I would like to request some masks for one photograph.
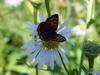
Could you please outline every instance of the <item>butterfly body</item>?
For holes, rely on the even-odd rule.
[[[41,40],[46,41],[51,41],[62,42],[66,40],[66,38],[59,34],[58,35],[56,31],[58,27],[58,15],[56,14],[54,15],[50,16],[52,17],[46,18],[48,19],[44,22],[41,22],[38,27],[37,30],[39,36]]]

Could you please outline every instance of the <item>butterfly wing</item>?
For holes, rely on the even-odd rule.
[[[45,23],[46,30],[55,31],[57,30],[59,18],[58,19],[58,14],[55,14],[50,17],[46,19],[48,20],[46,20]]]
[[[66,38],[61,35],[56,33],[57,27],[58,27],[58,23],[59,19],[58,14],[55,14],[53,15],[47,19],[45,23],[46,31],[49,41],[51,41],[62,42],[66,40]]]
[[[52,35],[50,38],[49,36],[50,41],[62,42],[66,41],[66,38],[59,34],[55,34],[56,35]]]
[[[48,41],[48,36],[45,30],[45,27],[44,22],[41,22],[38,26],[37,31],[39,36],[41,40]]]
[[[57,34],[56,29],[57,31],[58,23],[58,14],[54,14],[56,15],[52,15],[51,17],[47,18],[48,19],[44,22],[41,22],[38,26],[37,31],[39,36],[41,40],[46,41],[51,41],[62,42],[66,40],[66,38],[59,34]]]

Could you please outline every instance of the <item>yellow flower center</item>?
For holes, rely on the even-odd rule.
[[[82,30],[86,30],[86,25],[82,24],[84,25],[80,25],[80,29]]]
[[[42,45],[46,48],[51,49],[55,49],[59,47],[60,42],[50,41],[42,41]]]
[[[75,3],[76,7],[80,7],[80,3],[78,2]]]

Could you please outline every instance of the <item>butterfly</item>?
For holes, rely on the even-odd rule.
[[[59,42],[63,42],[67,39],[65,37],[59,34],[58,35],[56,31],[58,27],[58,23],[59,19],[58,14],[55,14],[53,15],[48,18],[47,19],[45,22],[41,22],[38,26],[37,31],[39,36],[41,40],[46,41],[52,41]]]

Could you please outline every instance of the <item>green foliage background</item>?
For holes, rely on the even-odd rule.
[[[23,63],[18,62],[17,58],[18,59],[23,59],[26,63],[27,61],[28,55],[27,57],[23,57],[22,54],[25,50],[21,50],[21,48],[20,47],[27,41],[31,39],[30,35],[29,37],[30,31],[23,30],[27,27],[26,22],[31,21],[33,22],[35,18],[33,17],[35,16],[33,13],[35,10],[29,2],[28,0],[24,0],[21,5],[20,5],[16,7],[12,7],[4,3],[4,0],[0,0],[0,75],[35,75],[35,73],[34,68],[30,68],[26,65]],[[85,20],[86,22],[86,14],[87,10],[86,8],[86,4],[85,0],[62,0],[62,3],[58,3],[60,2],[56,0],[51,0],[50,3],[51,11],[52,15],[54,12],[59,12],[60,14],[60,22],[62,22],[67,18],[72,18],[72,21],[68,24],[73,26],[76,26],[78,24],[78,20],[81,19]],[[75,44],[75,47],[68,46],[71,51],[72,55],[73,56],[69,58],[71,62],[71,65],[68,66],[70,70],[70,67],[73,68],[77,69],[79,65],[80,54],[81,50],[80,49],[82,45],[81,41],[82,37],[78,37],[72,36],[71,38]],[[95,22],[93,26],[94,32],[90,34],[90,39],[98,41],[99,44],[100,42],[100,0],[95,0]],[[54,71],[40,71],[39,75],[65,75],[64,70],[63,68],[60,68],[56,66],[55,67]],[[43,0],[39,0],[34,4],[40,4],[40,5],[38,10],[43,13],[41,14],[46,18],[47,18],[47,14],[44,2]],[[72,3],[78,3],[79,5],[78,7],[82,6],[83,9],[79,11],[75,10],[75,7],[73,7],[70,5],[68,5]],[[100,69],[100,65],[99,67],[98,64],[100,64],[100,56],[98,56],[95,61],[95,65],[98,65],[96,66],[94,66],[96,71],[97,70]],[[87,61],[84,61],[84,64],[85,62],[87,69]],[[39,21],[38,22],[39,24]]]

